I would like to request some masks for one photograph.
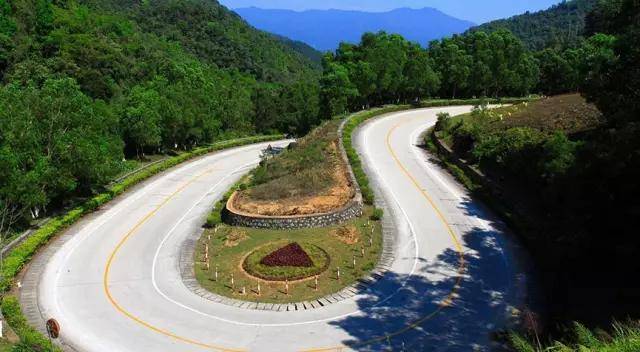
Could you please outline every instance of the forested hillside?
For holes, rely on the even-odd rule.
[[[87,195],[123,170],[123,157],[142,157],[144,153],[179,151],[226,138],[262,133],[281,132],[302,134],[318,122],[319,73],[317,66],[275,37],[252,28],[234,14],[212,1],[196,0],[173,0],[146,2],[98,1],[0,0],[0,202],[2,214],[19,214],[18,219],[26,219],[32,213],[58,207],[76,195]]]
[[[473,28],[469,31],[474,32],[480,31],[491,32],[501,29],[507,29],[523,41],[528,48],[534,50],[541,50],[547,48],[563,49],[578,45],[583,37],[586,16],[595,6],[598,0],[570,0],[554,6],[546,10],[533,13],[527,13],[509,18],[490,22]]]

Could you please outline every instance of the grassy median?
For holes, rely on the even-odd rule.
[[[309,301],[336,292],[349,285],[354,283],[375,268],[382,251],[382,237],[380,221],[371,220],[374,211],[372,207],[367,207],[363,216],[340,225],[321,228],[286,230],[253,229],[221,225],[216,229],[208,229],[197,244],[195,256],[195,272],[197,280],[205,289],[224,296],[253,302],[282,303]],[[315,275],[304,280],[290,281],[287,295],[285,280],[275,281],[263,280],[249,274],[242,268],[245,257],[265,246],[279,247],[291,243],[317,246],[329,255],[328,267],[318,275],[318,289],[315,288]],[[208,244],[208,270],[205,259],[205,248]],[[340,281],[336,276],[340,268]],[[260,283],[260,295],[258,295],[258,283]],[[356,260],[355,268],[353,264],[354,256]],[[234,279],[233,286],[231,282],[232,274]],[[216,267],[218,274],[216,281]]]

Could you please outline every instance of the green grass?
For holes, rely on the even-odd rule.
[[[0,339],[0,352],[9,352],[14,350],[15,345],[3,339]]]
[[[330,262],[328,254],[320,247],[316,245],[296,240],[285,240],[273,242],[258,248],[249,254],[243,262],[243,269],[248,273],[254,276],[267,280],[275,281],[296,280],[307,278],[315,275],[319,275],[327,269]],[[314,266],[308,267],[297,267],[291,266],[287,267],[273,266],[268,266],[260,263],[263,258],[273,252],[293,242],[298,243],[312,260]]]
[[[62,350],[59,347],[50,343],[49,339],[41,334],[28,323],[21,311],[17,297],[13,296],[7,296],[3,297],[1,306],[4,317],[13,330],[20,338],[21,350],[30,351],[47,351],[58,352]]]
[[[513,349],[518,352],[635,352],[640,351],[640,324],[636,322],[628,324],[615,324],[613,330],[612,334],[601,331],[594,333],[579,323],[575,323],[572,331],[567,338],[568,341],[555,341],[547,346],[543,346],[537,342],[532,342],[518,334],[511,334],[510,341]]]
[[[375,268],[382,251],[382,236],[380,222],[368,220],[373,212],[373,207],[367,207],[362,217],[350,221],[345,224],[322,228],[287,230],[275,230],[240,228],[234,228],[224,225],[220,226],[218,230],[208,229],[197,244],[195,272],[198,282],[207,290],[225,296],[255,302],[288,303],[313,300],[338,291],[356,281]],[[258,279],[246,274],[242,268],[243,259],[250,253],[261,246],[275,242],[282,243],[293,242],[306,243],[320,247],[330,256],[329,268],[319,275],[319,290],[314,290],[314,278],[305,281],[289,282],[289,295],[285,294],[285,284],[280,282],[276,283],[261,281],[261,296],[256,295]],[[332,232],[341,226],[353,226],[359,231],[359,241],[354,244],[347,244],[339,240]],[[225,246],[228,234],[232,231],[243,231],[246,238],[233,247]],[[205,269],[204,260],[205,243],[209,243],[209,270]],[[232,272],[234,277],[234,288],[229,284]],[[218,281],[214,280],[216,265],[218,269]],[[361,258],[361,250],[364,245],[366,255]],[[354,254],[356,258],[356,268],[352,267]],[[337,281],[337,270],[339,266],[341,275]],[[246,295],[241,294],[242,287],[246,288]],[[371,247],[369,243],[369,236],[374,241]],[[374,228],[373,235],[370,228]]]

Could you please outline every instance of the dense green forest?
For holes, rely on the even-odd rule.
[[[575,320],[602,327],[612,318],[622,320],[640,317],[640,310],[637,300],[640,290],[636,277],[640,269],[637,259],[640,248],[638,234],[640,207],[637,197],[640,192],[637,181],[640,176],[640,52],[640,3],[636,0],[601,1],[587,18],[588,38],[577,56],[582,57],[578,73],[579,89],[587,100],[594,103],[602,114],[602,120],[585,128],[576,128],[577,124],[584,124],[590,112],[576,104],[560,112],[580,118],[562,129],[542,128],[530,124],[516,125],[488,110],[477,110],[468,118],[456,121],[443,115],[438,124],[438,130],[450,139],[456,153],[468,159],[496,181],[520,194],[519,201],[502,197],[519,216],[518,223],[538,265],[547,291],[548,308],[553,322]],[[540,119],[546,112],[532,105],[524,110]],[[556,80],[574,80],[568,75],[557,75]]]
[[[469,30],[471,32],[483,31],[490,33],[502,29],[507,29],[524,42],[530,50],[540,50],[548,48],[559,50],[577,46],[582,41],[585,29],[585,19],[587,15],[595,6],[598,0],[571,0],[563,2],[548,9],[533,13],[527,13],[509,18],[494,21],[480,25]]]
[[[435,41],[426,50],[398,35],[392,35],[381,32],[377,34],[364,34],[360,45],[342,44],[335,54],[328,54],[324,60],[324,75],[322,79],[322,107],[327,109],[326,116],[335,115],[346,110],[355,110],[367,106],[403,102],[416,102],[423,98],[435,96],[449,97],[502,96],[520,96],[530,94],[538,81],[538,66],[531,52],[525,49],[522,43],[508,31],[498,31],[489,35],[482,32]]]
[[[489,34],[479,31],[431,42],[426,50],[400,36],[383,33],[365,33],[360,44],[356,45],[343,43],[334,54],[327,54],[323,60],[324,74],[322,78],[322,106],[325,116],[332,116],[343,112],[356,110],[369,106],[401,102],[407,103],[434,96],[448,98],[523,96],[533,93],[554,94],[580,91],[588,74],[613,55],[614,37],[602,33],[583,41],[579,46],[561,51],[551,48],[536,52],[529,51],[517,37],[507,30],[501,29]]]

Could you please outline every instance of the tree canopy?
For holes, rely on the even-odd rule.
[[[509,30],[524,43],[527,48],[537,51],[550,48],[560,50],[579,45],[582,40],[585,29],[585,18],[597,4],[598,0],[573,0],[562,2],[546,10],[514,16],[510,18],[497,20],[472,28],[469,32],[483,31],[489,33],[503,29]]]

